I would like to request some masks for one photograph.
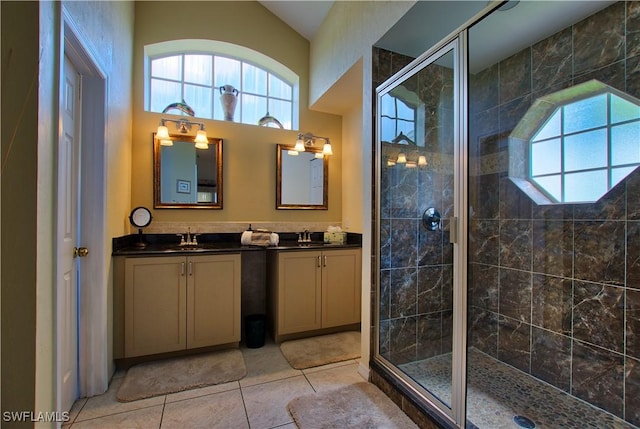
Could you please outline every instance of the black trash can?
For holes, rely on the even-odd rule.
[[[259,348],[264,346],[265,340],[265,315],[261,314],[253,314],[245,317],[245,332],[246,344],[248,348]]]

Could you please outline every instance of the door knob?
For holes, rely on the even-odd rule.
[[[87,256],[89,252],[88,248],[84,247],[80,247],[78,248],[74,247],[73,257],[83,257]]]

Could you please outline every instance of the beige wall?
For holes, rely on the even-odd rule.
[[[137,2],[136,7],[136,29],[134,57],[132,184],[131,208],[142,205],[152,209],[154,221],[148,230],[153,231],[154,224],[178,228],[188,225],[201,230],[220,229],[213,224],[220,223],[230,231],[241,231],[249,223],[264,223],[282,225],[290,224],[292,230],[322,223],[340,223],[342,218],[341,175],[341,117],[308,110],[309,42],[256,2],[178,2]],[[300,130],[331,138],[334,154],[329,159],[329,210],[275,210],[276,171],[276,144],[294,144],[298,132],[221,121],[194,119],[205,123],[208,135],[223,138],[223,210],[153,209],[152,133],[157,127],[160,118],[172,116],[146,112],[143,108],[143,45],[169,40],[189,38],[219,40],[244,46],[262,53],[280,62],[300,76]],[[164,21],[168,25],[157,25]]]

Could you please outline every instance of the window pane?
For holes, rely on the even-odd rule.
[[[543,126],[538,133],[533,136],[532,141],[536,141],[561,136],[561,111],[559,108],[550,119]]]
[[[401,132],[415,142],[414,134],[415,134],[414,130],[415,124],[414,126],[414,122],[402,121],[398,120],[400,121],[397,121],[397,134],[398,136]],[[407,143],[404,140],[403,143]]]
[[[402,101],[398,99],[397,102],[397,117],[401,119],[404,119],[413,121],[415,118],[415,109]]]
[[[185,100],[194,110],[196,117],[209,118],[211,117],[211,113],[212,90],[210,87],[206,87],[190,85],[185,84]]]
[[[265,97],[261,97],[245,94],[241,94],[242,103],[241,122],[247,124],[252,124],[256,125],[261,117],[264,116],[267,110],[267,100]]]
[[[637,168],[637,166],[633,166],[631,167],[627,167],[613,168],[611,171],[611,175],[612,187],[614,186],[624,179],[630,174]]]
[[[640,107],[624,99],[613,94],[611,94],[611,122],[615,124],[616,123],[629,120],[636,119],[640,117]]]
[[[556,173],[561,173],[561,164],[560,139],[554,139],[532,144],[531,147],[531,175],[535,176]]]
[[[219,87],[226,85],[231,85],[238,89],[240,88],[240,77],[241,65],[240,61],[224,57],[215,56],[214,61],[214,86]]]
[[[587,129],[603,126],[607,125],[607,105],[606,94],[602,94],[597,96],[569,104],[564,107],[564,132],[569,133],[581,131]]]
[[[561,188],[561,175],[555,175],[553,176],[548,176],[540,177],[532,179],[537,183],[549,194],[558,202],[562,201]]]
[[[267,95],[267,75],[266,71],[260,69],[252,65],[245,63],[243,67],[243,84],[242,88],[243,92],[247,92],[262,95]]]
[[[270,114],[278,120],[282,124],[285,129],[291,129],[292,117],[292,103],[288,101],[269,99],[269,105],[268,110]]]
[[[565,202],[579,202],[596,201],[607,192],[607,170],[601,170],[567,174],[565,176]]]
[[[150,98],[150,111],[155,112],[162,112],[169,104],[180,101],[182,100],[181,89],[181,83],[173,82],[155,79],[151,79]]]
[[[182,80],[182,55],[175,56],[153,59],[151,62],[151,73],[152,77],[156,77],[177,80]]]
[[[212,55],[185,55],[184,62],[185,60],[185,68],[184,72],[185,76],[184,80],[187,82],[210,86],[212,83]]]
[[[623,164],[636,163],[640,162],[640,122],[633,122],[618,126],[616,126],[611,128],[612,158],[612,165],[619,165]]]
[[[603,167],[607,166],[607,137],[605,128],[593,131],[582,133],[571,136],[565,138],[564,150],[565,166],[565,171],[571,171],[594,168]]]
[[[269,96],[273,97],[282,98],[290,100],[292,97],[292,87],[277,77],[269,73]]]
[[[387,94],[382,97],[381,102],[381,115],[383,116],[395,118],[396,116],[395,102],[395,98],[390,96]]]
[[[395,138],[398,133],[396,131],[396,120],[385,117],[381,117],[381,135],[380,137],[381,141],[390,142]]]

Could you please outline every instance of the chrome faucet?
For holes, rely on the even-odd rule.
[[[184,234],[176,234],[179,236],[181,240],[180,242],[180,246],[196,246],[198,245],[197,238],[197,234],[191,234],[190,229],[188,226],[188,230],[186,234],[186,241]]]
[[[306,243],[311,242],[311,238],[309,230],[305,230],[301,233],[298,234],[298,242],[301,243]]]

